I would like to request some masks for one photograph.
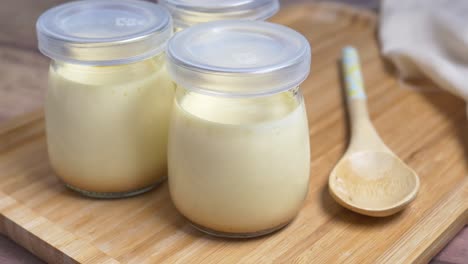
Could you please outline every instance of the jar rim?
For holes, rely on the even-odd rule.
[[[279,0],[233,0],[219,1],[209,0],[201,1],[179,0],[160,0],[159,3],[165,6],[169,11],[173,18],[175,28],[186,28],[201,23],[220,20],[231,20],[235,19],[250,20],[265,20],[271,17],[278,12],[280,5]]]
[[[186,89],[202,93],[221,96],[240,97],[265,96],[282,92],[296,87],[306,79],[310,71],[311,53],[310,46],[306,38],[299,33],[285,26],[267,22],[255,21],[227,20],[206,23],[194,26],[176,34],[169,42],[167,48],[167,66],[169,74],[176,83]]]
[[[110,65],[130,63],[149,58],[163,52],[167,43],[173,32],[171,15],[166,9],[157,4],[138,0],[122,0],[118,1],[106,0],[82,0],[59,5],[48,10],[39,17],[36,24],[39,50],[45,55],[55,60],[59,60],[73,63],[93,65]]]

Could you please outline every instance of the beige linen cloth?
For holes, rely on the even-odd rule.
[[[389,59],[396,67],[402,79],[426,80],[463,98],[468,102],[468,0],[382,0],[380,28],[379,32],[383,55]]]

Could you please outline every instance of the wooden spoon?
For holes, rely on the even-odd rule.
[[[364,90],[357,51],[351,47],[345,47],[343,51],[343,70],[345,74],[346,94],[351,126],[351,139],[347,150],[342,158],[334,168],[329,178],[329,190],[333,198],[344,207],[361,214],[381,217],[391,215],[401,210],[416,197],[420,183],[417,174],[396,156],[383,142],[377,133],[370,120],[366,104],[366,95]]]

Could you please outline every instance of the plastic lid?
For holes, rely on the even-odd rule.
[[[82,64],[101,65],[124,64],[148,58],[164,51],[167,41],[173,35],[172,22],[169,12],[157,4],[135,0],[86,0],[72,2],[60,5],[48,10],[39,17],[36,25],[40,52],[53,59]]]
[[[219,20],[241,19],[248,20],[265,20],[274,15],[279,9],[279,0],[200,0],[196,1],[190,0],[160,0],[159,3],[166,6],[172,14],[174,21],[175,28],[186,28],[201,23]]]
[[[240,97],[245,96],[261,96],[281,92],[297,86],[308,76],[310,70],[311,54],[309,43],[301,34],[285,26],[266,22],[233,20],[231,21],[217,21],[197,25],[178,33],[169,41],[167,49],[168,70],[174,81],[179,85],[187,89],[209,94]]]

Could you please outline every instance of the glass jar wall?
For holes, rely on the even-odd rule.
[[[228,98],[204,95],[194,92],[188,92],[179,87],[177,100],[172,117],[169,147],[170,189],[174,204],[186,218],[202,230],[216,235],[241,237],[261,235],[280,228],[292,220],[300,209],[308,189],[310,156],[307,118],[301,93],[296,89],[265,97],[243,98]]]
[[[157,57],[125,65],[93,67],[54,61],[50,67],[49,84],[46,100],[46,126],[49,157],[52,166],[60,178],[70,187],[89,195],[114,196],[135,194],[153,186],[165,178],[167,174],[166,161],[168,119],[174,93],[174,88],[165,71],[163,55]]]

